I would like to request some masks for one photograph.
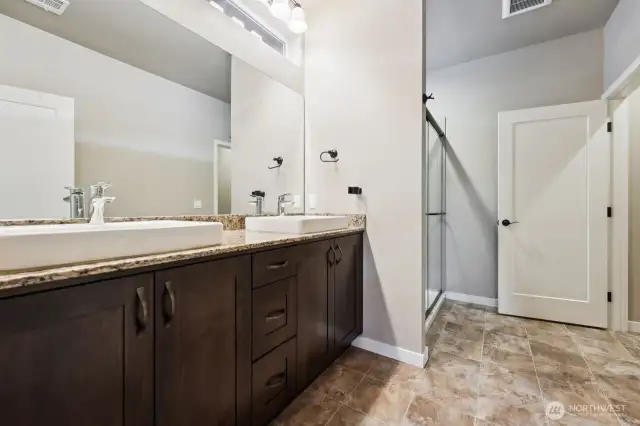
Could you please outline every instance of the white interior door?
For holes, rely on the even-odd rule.
[[[7,86],[0,86],[0,219],[36,219],[69,217],[70,205],[62,200],[69,192],[65,190],[65,186],[75,186],[74,99]]]
[[[606,130],[606,104],[600,101],[587,102],[499,113],[499,177],[498,181],[499,273],[499,313],[598,327],[607,327],[607,208],[609,201],[610,157],[609,139]]]

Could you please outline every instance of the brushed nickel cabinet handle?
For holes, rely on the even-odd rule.
[[[275,375],[269,378],[266,382],[265,387],[268,388],[276,388],[284,385],[286,380],[286,373],[284,372]]]
[[[336,264],[338,264],[342,261],[343,257],[343,253],[341,248],[338,243],[338,245],[336,245],[336,247],[338,250],[340,254],[340,255],[339,259],[336,260]]]
[[[331,246],[329,250],[327,253],[327,259],[330,265],[334,265],[336,258],[336,253],[334,248],[332,247]],[[333,256],[330,255],[332,254]]]
[[[175,295],[173,290],[173,286],[171,281],[164,282],[165,291],[163,295],[163,312],[164,318],[166,323],[170,323],[173,319],[175,315],[176,306]]]
[[[137,305],[136,320],[139,333],[143,332],[147,328],[148,320],[148,308],[145,293],[145,287],[140,287],[136,289],[137,299]]]
[[[286,311],[285,309],[281,309],[269,313],[265,318],[267,322],[280,319],[281,318],[286,315]]]
[[[276,270],[284,268],[288,266],[289,262],[285,260],[285,261],[279,263],[273,264],[266,266],[266,269],[269,270]]]

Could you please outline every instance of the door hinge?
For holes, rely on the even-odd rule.
[[[607,208],[607,216],[608,218],[612,218],[612,208],[613,207],[609,206]]]
[[[607,124],[607,131],[608,133],[612,133],[613,129],[613,122],[611,121],[610,120]]]
[[[610,304],[612,301],[612,292],[608,292],[607,295],[607,300]]]

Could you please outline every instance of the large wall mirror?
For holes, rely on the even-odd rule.
[[[277,196],[288,192],[297,202],[289,211],[304,211],[304,104],[302,96],[137,0],[115,1],[75,0],[60,17],[20,0],[0,1],[0,105],[0,219],[55,219],[87,214],[69,202],[72,191],[85,193],[84,208],[92,186],[102,181],[111,185],[105,192],[116,199],[105,208],[105,216],[120,217],[237,214],[254,214],[251,193],[257,190],[266,193],[264,212],[275,212]]]

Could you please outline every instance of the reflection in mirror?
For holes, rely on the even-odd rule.
[[[303,199],[303,97],[181,26],[137,0],[106,2],[91,0],[74,0],[61,17],[22,1],[0,2],[0,57],[5,58],[0,73],[0,219],[25,219],[87,217],[91,208],[92,186],[104,181],[111,184],[104,195],[116,198],[104,208],[107,217],[202,215],[255,212],[250,192],[258,190],[266,191],[265,212],[275,212],[277,196],[288,191]],[[285,158],[280,170],[268,170],[277,155]]]

